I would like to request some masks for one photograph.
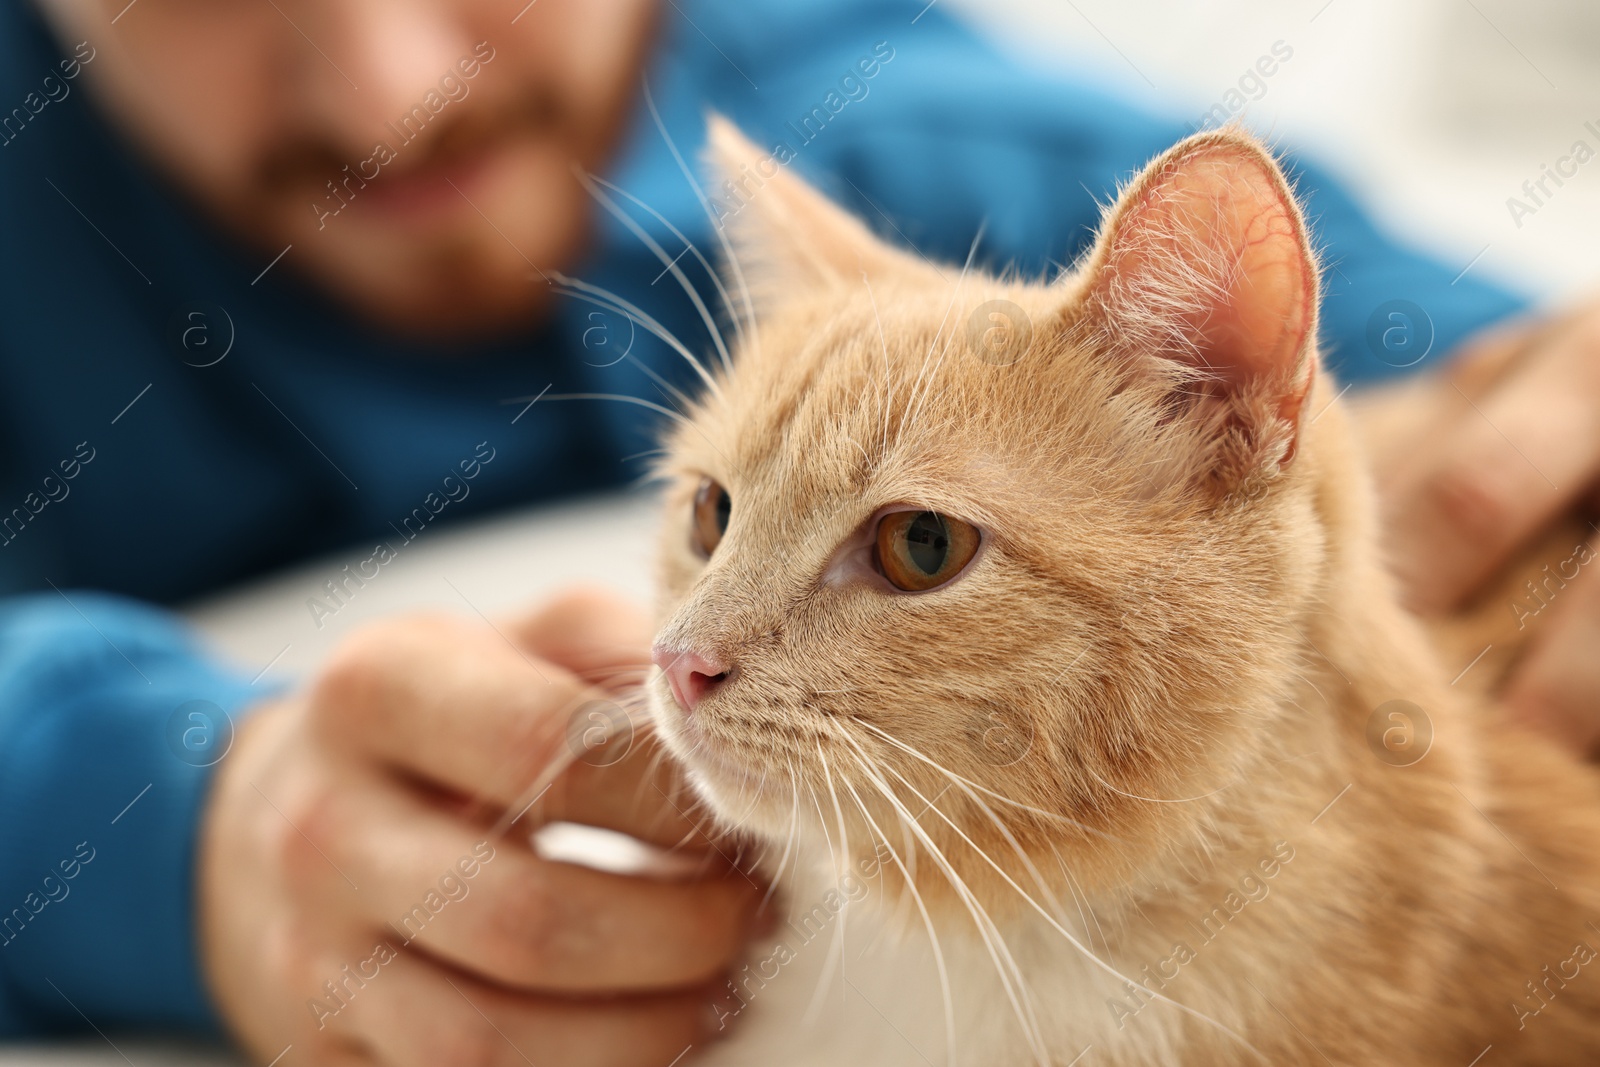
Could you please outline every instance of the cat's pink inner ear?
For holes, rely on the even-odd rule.
[[[1158,356],[1193,366],[1226,391],[1264,385],[1278,394],[1280,417],[1296,420],[1311,378],[1310,343],[1315,326],[1316,273],[1301,219],[1282,176],[1269,156],[1244,134],[1227,133],[1191,138],[1155,162],[1126,193],[1112,216],[1093,263],[1088,295],[1091,313],[1102,320],[1097,331],[1115,349]]]

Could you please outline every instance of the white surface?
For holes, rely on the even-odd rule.
[[[440,610],[490,618],[530,604],[573,584],[598,584],[648,602],[657,521],[654,500],[647,492],[601,496],[551,507],[529,509],[462,526],[426,529],[370,580],[336,604],[323,588],[348,564],[352,571],[374,554],[375,545],[361,545],[192,607],[187,615],[220,650],[254,677],[261,671],[260,686],[302,675],[323,658],[342,638],[363,623],[401,611]],[[307,604],[314,598],[338,611],[319,617]],[[400,536],[391,534],[388,544],[402,547]]]
[[[49,1046],[32,1046],[12,1048],[0,1055],[0,1063],[13,1067],[108,1067],[112,1065],[142,1067],[241,1067],[242,1062],[223,1050],[185,1043],[117,1038],[113,1047],[108,1040],[66,1042]],[[280,1067],[290,1067],[292,1061],[286,1059]]]
[[[1432,249],[1449,263],[1483,274],[1528,293],[1563,301],[1600,288],[1600,261],[1593,249],[1600,228],[1600,157],[1587,163],[1518,228],[1505,202],[1582,139],[1599,152],[1600,109],[1600,7],[1591,0],[1066,0],[944,0],[944,4],[1040,63],[1096,82],[1159,111],[1198,120],[1277,40],[1295,53],[1266,81],[1266,92],[1245,108],[1244,119],[1256,131],[1294,143],[1343,178],[1386,227]]]

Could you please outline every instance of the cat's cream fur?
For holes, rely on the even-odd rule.
[[[753,295],[733,360],[669,440],[660,644],[732,664],[733,675],[687,715],[659,676],[651,685],[655,724],[725,825],[762,842],[788,919],[731,982],[715,1064],[959,1065],[1573,1065],[1600,1059],[1600,789],[1593,773],[1512,727],[1452,681],[1419,623],[1402,610],[1376,550],[1372,497],[1351,423],[1315,353],[1316,267],[1300,212],[1272,157],[1243,132],[1199,134],[1167,152],[1121,193],[1087,262],[1048,284],[930,263],[886,244],[787,171],[767,176],[732,223],[740,283]],[[899,595],[847,564],[871,519],[891,504],[944,512],[984,530],[981,554],[959,580],[929,593]],[[1032,344],[1011,364],[977,358],[966,329],[972,308],[1008,300],[1031,322]],[[1424,709],[1434,740],[1420,761],[1400,767],[1368,729],[1376,708],[1398,698]],[[732,524],[708,561],[690,548],[690,498],[703,475],[731,492]],[[735,177],[762,157],[729,126],[714,122],[713,153]]]

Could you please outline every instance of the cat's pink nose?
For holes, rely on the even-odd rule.
[[[688,713],[692,713],[700,701],[728,679],[732,669],[693,650],[675,649],[657,645],[652,649],[652,660],[663,670],[676,701]]]

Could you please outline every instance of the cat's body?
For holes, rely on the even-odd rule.
[[[1241,134],[1191,138],[1125,192],[1088,264],[1050,286],[956,274],[886,248],[788,175],[761,189],[738,245],[760,308],[733,365],[672,440],[661,646],[692,661],[655,687],[657,724],[723,822],[762,841],[788,916],[732,983],[722,1009],[731,1036],[708,1056],[712,1065],[1389,1064],[1411,1067],[1600,1063],[1600,796],[1600,779],[1541,741],[1502,723],[1401,607],[1377,551],[1370,490],[1351,423],[1315,360],[1315,270],[1297,211],[1272,162]],[[940,585],[908,591],[883,556],[903,548],[884,524],[910,513],[935,516],[947,554],[968,527],[982,542]],[[971,307],[1029,323],[1022,358],[989,359],[963,335]],[[730,172],[756,155],[726,128],[715,135]],[[923,540],[907,559],[938,563]]]
[[[1285,738],[1283,776],[1233,796],[1277,805],[1282,819],[1240,835],[1231,849],[1200,850],[1165,883],[1063,899],[1062,923],[1122,974],[1243,1034],[1273,1064],[1465,1065],[1493,1045],[1481,1062],[1557,1066],[1600,1062],[1600,967],[1573,952],[1579,942],[1600,951],[1595,851],[1600,797],[1591,776],[1522,731],[1494,728],[1473,712],[1434,707],[1435,749],[1414,767],[1394,768],[1375,760],[1363,734],[1367,712],[1358,701],[1335,699],[1330,710],[1346,718],[1346,737]],[[706,1060],[709,1065],[912,1065],[946,1063],[942,998],[925,932],[875,883],[824,926],[816,918],[831,885],[786,884],[784,922],[732,980],[720,1013],[732,1037]],[[1055,1064],[1081,1063],[1202,1065],[1260,1062],[1229,1035],[1105,974],[1037,914],[1018,913],[1001,930],[1018,957]],[[972,925],[958,913],[940,938],[955,985],[958,1064],[1034,1063],[995,967]],[[1320,741],[1345,750],[1337,770],[1307,774],[1305,750]],[[1350,688],[1329,670],[1316,681],[1325,693]],[[825,843],[812,858],[821,870],[830,867]],[[1308,687],[1309,707],[1330,708]]]

